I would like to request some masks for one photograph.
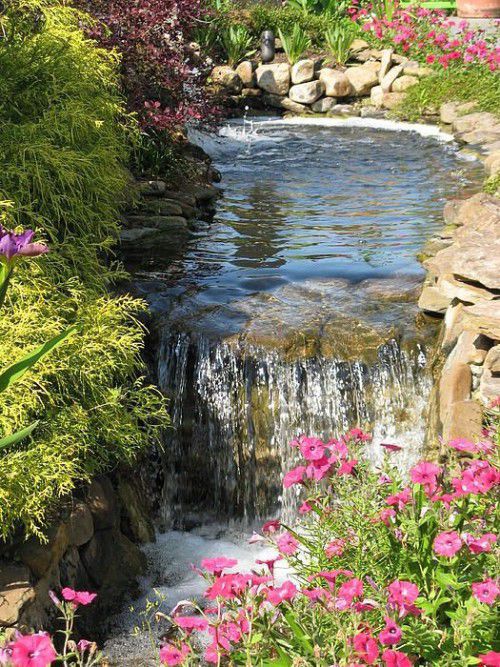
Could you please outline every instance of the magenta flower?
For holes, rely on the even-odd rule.
[[[367,664],[371,665],[375,663],[379,655],[379,650],[376,642],[369,633],[362,632],[354,636],[353,641],[353,647],[360,659],[361,659]]]
[[[258,559],[256,560],[256,564],[266,565],[271,573],[272,574],[274,573],[275,563],[283,559],[281,555],[279,555],[275,556],[275,557],[267,559],[262,559],[264,560]]]
[[[212,574],[216,576],[220,575],[224,569],[232,568],[238,564],[238,562],[236,559],[223,557],[219,557],[204,559],[201,562],[201,567]]]
[[[425,461],[418,464],[410,470],[411,481],[416,484],[420,484],[427,487],[436,485],[436,480],[438,476],[442,471],[439,466]]]
[[[252,575],[235,573],[236,574],[225,574],[218,577],[210,587],[206,590],[205,595],[209,600],[214,600],[218,597],[222,597],[224,599],[234,599],[240,595],[245,589],[247,589],[252,580]]]
[[[388,649],[382,653],[382,659],[385,663],[385,667],[412,667],[412,664],[410,660],[407,655],[399,651]]]
[[[463,544],[459,534],[455,531],[445,531],[437,535],[433,544],[433,550],[438,555],[450,558],[455,556],[460,550]]]
[[[0,261],[5,261],[9,262],[15,258],[23,256],[28,257],[35,257],[47,253],[49,250],[47,246],[41,243],[33,243],[34,231],[28,230],[18,234],[14,232],[6,230],[0,225]]]
[[[478,658],[480,660],[479,667],[500,667],[500,652],[490,651],[488,653],[479,655]]]
[[[389,617],[385,617],[385,626],[378,636],[380,643],[386,645],[393,645],[398,644],[402,637],[402,632],[400,627],[391,619]]]
[[[464,536],[464,540],[471,552],[471,553],[476,554],[490,552],[493,546],[497,540],[497,536],[492,533],[487,533],[475,539],[471,534],[466,533]]]
[[[398,452],[404,449],[400,446],[395,444],[387,443],[381,443],[380,446],[385,448],[387,451],[392,452]]]
[[[49,635],[45,633],[39,633],[30,635],[21,636],[16,640],[12,646],[12,661],[15,667],[46,667],[52,663],[56,658],[56,653]]]
[[[161,648],[160,653],[160,661],[164,664],[171,666],[179,665],[183,663],[190,650],[189,646],[183,643],[180,647],[178,647],[172,644],[167,644]]]
[[[277,543],[278,550],[285,555],[291,555],[295,554],[298,549],[299,542],[288,532],[286,532],[278,538]]]
[[[325,553],[328,558],[332,558],[336,556],[342,556],[345,548],[345,540],[341,539],[334,539],[329,543],[325,549]]]
[[[94,643],[90,641],[85,639],[81,639],[77,644],[77,648],[78,652],[82,654],[95,644]]]
[[[68,587],[62,589],[61,593],[63,597],[67,602],[71,602],[75,607],[80,606],[78,605],[86,606],[92,603],[95,598],[97,597],[97,593],[92,593],[85,591],[76,591]]]
[[[488,605],[492,605],[495,603],[496,599],[500,593],[500,589],[496,582],[490,578],[480,582],[472,583],[472,591],[475,598],[481,602]]]
[[[353,578],[348,581],[344,582],[340,587],[338,591],[338,598],[343,600],[350,604],[355,597],[359,597],[363,595],[363,582],[357,578]]]
[[[400,580],[396,580],[388,586],[389,596],[389,602],[398,605],[411,605],[415,601],[419,594],[419,590],[417,586],[411,582]]]
[[[262,529],[263,534],[272,534],[279,531],[281,525],[279,521],[280,520],[269,520],[263,524]]]
[[[299,466],[292,469],[284,476],[283,483],[284,488],[289,488],[294,485],[303,483],[304,474],[306,471],[306,466]]]
[[[352,474],[354,469],[358,462],[357,458],[352,460],[344,461],[343,461],[341,465],[337,471],[337,475],[339,476],[346,475],[350,475]]]
[[[449,447],[457,451],[473,453],[477,452],[477,446],[473,443],[466,439],[462,438],[451,440],[448,444]]]
[[[402,510],[411,500],[412,496],[410,487],[406,487],[406,488],[399,492],[395,494],[388,496],[385,500],[386,503],[391,506],[397,506],[398,510]]]
[[[302,436],[299,440],[299,448],[304,458],[308,461],[317,461],[323,458],[325,453],[325,445],[319,438]]]
[[[174,618],[174,623],[179,627],[186,631],[189,635],[193,631],[206,631],[208,627],[208,622],[205,618],[197,616],[178,616]]]
[[[289,581],[285,581],[280,587],[271,588],[266,590],[265,593],[267,599],[273,606],[277,606],[283,602],[291,600],[296,596],[297,592],[297,588],[293,583]]]

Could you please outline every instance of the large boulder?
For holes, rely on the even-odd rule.
[[[361,96],[369,94],[372,88],[378,84],[378,72],[380,69],[380,63],[376,62],[371,63],[369,62],[363,65],[350,68],[346,71],[346,75],[352,87],[354,96]]]
[[[314,79],[315,69],[315,64],[313,60],[309,59],[303,59],[294,64],[291,69],[291,80],[292,84],[296,85],[312,81]]]
[[[463,307],[462,312],[462,327],[466,330],[480,333],[493,340],[500,340],[500,301],[485,301],[472,305]]]
[[[291,100],[300,104],[308,105],[312,104],[322,96],[325,90],[324,85],[321,81],[316,80],[292,86],[289,91],[289,96]]]
[[[236,68],[236,73],[239,77],[242,83],[243,88],[253,88],[255,85],[255,76],[253,63],[250,61],[242,61]]]
[[[376,86],[371,89],[370,96],[371,101],[376,108],[394,109],[404,100],[404,93],[393,93],[384,91],[382,86]]]
[[[211,78],[214,84],[223,88],[232,93],[240,94],[243,84],[237,73],[229,66],[215,66],[211,73]]]
[[[256,71],[256,78],[257,86],[269,93],[277,95],[287,95],[290,87],[291,72],[290,71],[290,65],[286,63],[281,63],[277,64],[272,64],[260,65]]]
[[[489,175],[495,175],[500,172],[500,150],[491,153],[486,157],[484,161],[484,165],[486,170]]]
[[[391,90],[394,92],[404,92],[415,85],[418,84],[419,80],[418,78],[410,75],[404,75],[404,74],[396,79],[392,84]]]
[[[325,93],[327,97],[331,97],[338,98],[347,97],[353,94],[353,88],[345,73],[329,68],[324,68],[320,70],[319,79],[325,86]]]
[[[91,511],[85,503],[76,501],[67,523],[68,527],[68,539],[70,544],[74,546],[79,547],[89,542],[93,535],[94,531],[94,523]]]
[[[443,424],[443,430],[442,435],[444,444],[454,439],[461,438],[474,442],[478,442],[481,438],[482,432],[482,411],[480,405],[474,400],[468,399],[453,403]]]
[[[290,111],[298,114],[307,113],[309,110],[307,106],[298,103],[285,96],[276,95],[270,94],[265,93],[262,98],[264,105],[271,107],[285,110]]]
[[[335,105],[336,105],[337,101],[334,97],[325,97],[316,101],[311,107],[313,112],[318,113],[326,113],[332,110]]]
[[[19,556],[24,565],[26,565],[37,578],[41,578],[46,575],[49,570],[58,564],[59,561],[70,544],[69,533],[67,524],[60,524],[46,530],[45,535],[45,539],[42,543],[39,538],[35,537],[30,538],[21,545],[19,549]]]
[[[440,110],[440,119],[443,124],[452,124],[456,119],[465,114],[474,110],[478,105],[474,102],[463,103],[455,102],[446,102],[441,105]]]
[[[87,494],[86,503],[92,515],[94,525],[96,530],[115,528],[119,526],[120,520],[120,516],[118,500],[110,480],[104,476],[93,479],[88,489]]]
[[[440,292],[440,291],[436,286],[430,285],[426,285],[423,289],[418,302],[419,308],[427,312],[439,314],[444,314],[450,304],[451,300]]]

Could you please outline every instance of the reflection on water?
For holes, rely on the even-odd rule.
[[[229,136],[216,146],[215,166],[222,171],[224,196],[214,222],[197,224],[189,237],[179,262],[169,267],[172,248],[165,259],[165,248],[160,242],[150,252],[150,266],[168,273],[162,276],[164,288],[174,277],[177,296],[183,287],[188,293],[194,288],[204,306],[226,304],[256,292],[272,290],[281,285],[319,278],[344,278],[354,283],[367,278],[423,274],[416,257],[424,241],[441,225],[442,200],[459,192],[466,185],[471,174],[471,166],[457,160],[453,147],[416,134],[357,128],[333,128],[263,125],[248,140],[238,141]]]

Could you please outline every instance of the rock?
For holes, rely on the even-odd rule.
[[[325,95],[328,97],[340,98],[349,96],[354,92],[350,82],[345,73],[328,68],[324,68],[320,70],[319,79],[325,86]]]
[[[289,98],[293,101],[300,104],[308,105],[312,104],[316,101],[323,95],[325,88],[324,84],[320,81],[317,80],[292,86],[289,91]]]
[[[375,86],[371,91],[370,96],[371,102],[378,108],[393,109],[397,107],[403,101],[404,97],[404,93],[392,93],[384,92],[381,86]]]
[[[487,290],[476,285],[461,281],[452,275],[446,274],[438,278],[436,287],[444,297],[449,298],[450,302],[456,299],[468,303],[476,303],[482,300],[490,300],[495,298],[493,294]]]
[[[392,62],[395,64],[405,64],[409,62],[409,61],[408,57],[400,55],[401,54],[393,54],[392,58]]]
[[[159,196],[166,192],[166,182],[159,180],[151,181],[143,181],[139,182],[138,186],[140,194],[144,196]]]
[[[379,83],[381,83],[383,79],[392,67],[394,49],[390,48],[382,50],[381,65],[378,77]]]
[[[352,54],[351,59],[357,62],[364,63],[369,61],[373,59],[371,53],[371,49],[367,48],[356,52]]]
[[[500,374],[500,345],[496,345],[487,352],[484,362],[485,369],[489,369],[493,374]]]
[[[259,88],[244,88],[241,93],[241,97],[244,99],[253,99],[262,97],[262,90]]]
[[[362,39],[354,39],[350,47],[350,52],[352,53],[356,53],[363,50],[368,49],[369,49],[369,43]]]
[[[360,115],[360,111],[356,109],[353,105],[345,104],[335,104],[327,114],[330,117],[341,115],[358,116]]]
[[[450,304],[451,300],[444,295],[434,286],[424,286],[418,302],[419,308],[427,312],[440,314],[444,314]]]
[[[482,436],[482,412],[481,408],[476,401],[470,400],[458,401],[451,406],[446,420],[443,425],[443,442],[447,443],[454,439],[461,438],[474,442],[480,441]]]
[[[467,133],[476,130],[489,130],[490,128],[498,123],[498,117],[491,113],[487,112],[475,112],[459,117],[452,121],[452,128],[454,132],[461,133]]]
[[[451,407],[453,403],[469,399],[472,385],[472,374],[469,365],[456,359],[452,352],[446,362],[440,378],[439,386],[440,406],[440,414],[442,422],[445,423]]]
[[[130,245],[156,235],[160,232],[157,228],[147,227],[142,227],[140,228],[134,228],[122,230],[120,233],[120,242],[124,245]]]
[[[425,262],[424,266],[435,276],[451,275],[462,280],[477,283],[489,289],[500,289],[500,201],[496,198],[483,193],[479,193],[462,204],[456,217],[457,224],[464,223],[453,233],[453,244]]]
[[[453,355],[458,359],[470,365],[473,364],[475,365],[483,363],[491,346],[491,341],[483,335],[478,335],[474,332],[470,331],[464,331],[458,338],[456,345],[453,351]]]
[[[490,404],[492,400],[498,398],[500,395],[500,373],[494,371],[487,365],[487,361],[486,359],[479,385],[479,393],[481,401],[486,405]]]
[[[375,63],[379,67],[372,67],[370,63],[365,63],[364,65],[352,67],[346,71],[346,75],[352,87],[354,96],[362,96],[370,93],[371,89],[378,84],[378,71],[380,68],[379,63]]]
[[[30,575],[27,567],[11,563],[0,562],[0,626],[12,626],[17,624],[21,612],[26,605],[34,600],[35,595],[34,590],[30,583]]]
[[[450,306],[445,313],[444,322],[444,331],[441,345],[443,349],[448,349],[456,345],[459,337],[463,332],[465,328],[464,322],[465,318],[464,313],[464,305],[460,303]]]
[[[268,94],[264,94],[262,99],[265,105],[275,108],[283,109],[298,114],[306,113],[310,110],[306,106],[293,101],[289,97]]]
[[[303,59],[294,64],[291,69],[291,80],[292,84],[296,85],[301,84],[312,81],[314,79],[315,69],[315,62],[310,59]]]
[[[440,119],[443,124],[452,124],[456,119],[477,107],[475,102],[464,103],[452,102],[442,103],[440,110]]]
[[[94,478],[89,487],[87,493],[86,501],[93,518],[95,529],[99,530],[115,528],[119,526],[120,518],[118,503],[116,495],[110,480],[104,476]]]
[[[84,502],[76,502],[68,520],[68,540],[71,545],[79,547],[90,541],[94,533],[94,523],[90,509]]]
[[[187,229],[187,222],[185,218],[181,216],[174,216],[159,215],[155,216],[128,216],[128,223],[133,227],[141,228],[142,226],[146,226],[150,228],[154,228],[161,231],[170,230],[174,231],[181,229]]]
[[[500,124],[487,129],[478,129],[458,135],[457,139],[463,143],[477,145],[489,144],[500,139]]]
[[[38,538],[34,537],[30,538],[19,547],[19,556],[24,565],[26,565],[37,578],[41,578],[55,565],[57,565],[70,543],[68,527],[66,524],[61,524],[48,528],[45,532],[45,541],[41,542]]]
[[[229,92],[239,94],[243,86],[242,81],[237,72],[227,65],[213,67],[214,68],[211,73],[211,78],[214,84],[222,87]]]
[[[409,67],[409,63],[404,63],[404,73],[421,78],[428,76],[433,74],[433,70],[428,67],[416,66],[418,67],[410,66]]]
[[[403,72],[403,65],[397,65],[388,71],[381,81],[380,85],[383,91],[387,93],[391,91],[393,84],[396,80]]]
[[[488,155],[484,161],[484,165],[487,173],[493,176],[500,172],[500,150],[492,152]]]
[[[443,211],[443,216],[444,220],[447,225],[453,224],[456,225],[461,223],[457,222],[460,209],[464,202],[463,200],[448,200],[445,205]]]
[[[382,118],[386,118],[387,115],[385,110],[376,107],[376,106],[369,105],[363,107],[360,112],[361,117],[366,118],[375,118],[377,119]]]
[[[160,199],[148,199],[140,203],[139,209],[141,213],[148,213],[154,215],[182,215],[183,211],[181,206],[177,202]]]
[[[253,88],[255,85],[255,76],[253,64],[252,62],[247,60],[240,63],[236,68],[236,73],[240,79],[242,83],[243,88]]]
[[[131,537],[137,542],[142,543],[155,542],[155,532],[153,524],[147,513],[143,503],[141,501],[139,493],[132,482],[120,476],[118,483],[118,493],[122,506],[122,511],[126,517],[126,528],[122,528],[125,535],[130,531]]]
[[[410,75],[402,75],[393,82],[392,87],[392,91],[397,92],[404,92],[418,83],[418,78]]]
[[[145,554],[124,535],[117,528],[97,531],[92,539],[81,551],[81,559],[84,567],[94,586],[99,589],[98,603],[100,611],[114,609],[124,595],[131,593],[137,577],[144,573],[146,563]]]
[[[269,93],[276,95],[287,95],[290,85],[290,65],[286,63],[281,63],[279,64],[274,64],[260,65],[256,71],[257,86]]]
[[[482,146],[482,150],[487,154],[490,154],[494,152],[500,151],[500,139],[490,142],[489,142]]]
[[[316,101],[311,107],[313,112],[318,113],[325,113],[329,111],[336,105],[337,101],[334,97],[325,97]]]
[[[493,340],[500,340],[500,301],[494,300],[495,301],[482,302],[469,306],[463,306],[463,329],[483,334]]]

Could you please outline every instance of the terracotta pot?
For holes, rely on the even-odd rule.
[[[457,12],[459,17],[464,18],[500,18],[500,0],[457,0]]]

